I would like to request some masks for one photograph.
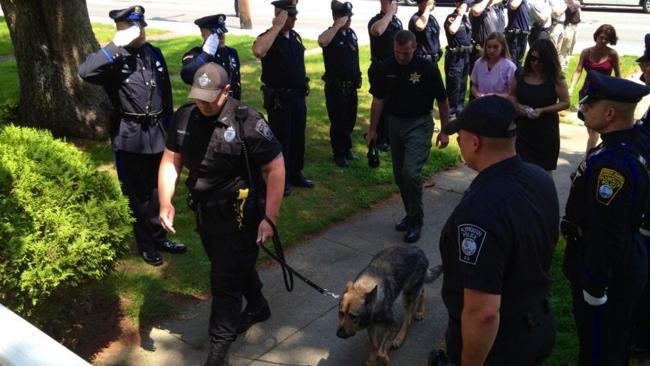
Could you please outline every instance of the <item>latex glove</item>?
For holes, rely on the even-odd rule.
[[[214,56],[215,55],[219,45],[219,41],[218,34],[214,33],[211,33],[207,38],[203,45],[202,50],[207,53]]]
[[[583,295],[585,302],[592,306],[599,306],[604,305],[607,301],[607,295],[605,294],[601,297],[595,297],[590,294],[585,290],[583,290]]]
[[[117,31],[114,37],[113,42],[116,46],[121,47],[127,46],[133,41],[140,36],[140,26],[134,25],[126,29]]]

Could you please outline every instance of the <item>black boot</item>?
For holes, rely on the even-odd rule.
[[[208,357],[206,361],[205,366],[226,366],[226,357],[231,343],[211,343],[209,352]]]

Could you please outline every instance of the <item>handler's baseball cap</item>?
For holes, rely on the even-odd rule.
[[[189,94],[189,98],[198,99],[210,103],[216,99],[222,90],[229,82],[228,75],[225,69],[221,66],[213,62],[209,62],[198,69],[195,73],[191,90]]]
[[[478,98],[471,101],[464,109],[461,113],[458,118],[448,123],[442,128],[442,132],[448,135],[452,135],[462,129],[477,135],[485,137],[498,138],[510,138],[516,136],[516,130],[515,119],[517,115],[515,107],[508,99],[493,95]]]

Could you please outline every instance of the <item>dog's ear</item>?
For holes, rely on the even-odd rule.
[[[377,296],[377,286],[375,285],[372,290],[368,292],[365,296],[365,302],[366,304],[370,304],[374,302]]]

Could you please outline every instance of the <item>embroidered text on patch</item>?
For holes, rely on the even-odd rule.
[[[600,172],[598,178],[598,185],[596,195],[596,201],[605,205],[609,205],[623,186],[625,182],[625,177],[619,172],[615,170],[607,168],[603,168]]]
[[[256,125],[255,130],[265,138],[269,141],[271,141],[274,137],[273,133],[268,125],[263,119],[259,119]]]
[[[484,241],[486,236],[486,231],[480,227],[472,224],[463,224],[458,226],[459,261],[466,263],[476,265]]]

